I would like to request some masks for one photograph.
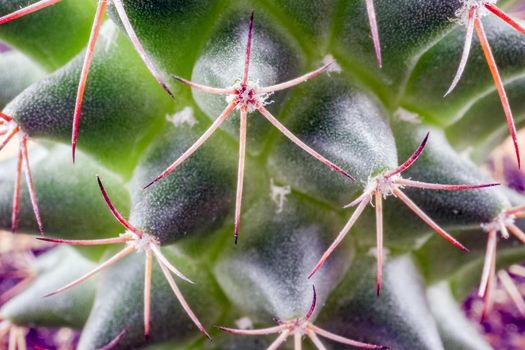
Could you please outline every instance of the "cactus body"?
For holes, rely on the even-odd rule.
[[[18,157],[0,161],[0,228],[31,235],[59,245],[35,261],[36,276],[30,285],[0,308],[1,327],[70,327],[82,330],[78,349],[260,349],[293,348],[342,349],[490,349],[477,331],[457,332],[467,324],[456,306],[480,281],[487,313],[496,269],[525,260],[524,198],[499,184],[482,169],[489,150],[501,142],[523,124],[525,29],[502,11],[510,9],[513,1],[465,0],[375,0],[323,1],[267,0],[242,1],[95,0],[29,1],[0,0],[0,38],[16,50],[0,54],[0,107],[0,147],[20,141]],[[38,146],[26,148],[30,140]]]

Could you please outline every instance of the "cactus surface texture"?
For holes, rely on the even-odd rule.
[[[29,235],[46,248],[30,261],[21,283],[0,288],[0,345],[19,350],[34,347],[25,340],[27,328],[69,328],[81,332],[75,349],[153,349],[195,350],[318,349],[483,350],[493,348],[461,311],[461,302],[474,291],[482,306],[478,317],[489,317],[497,285],[503,286],[525,316],[525,304],[511,276],[524,273],[519,264],[525,261],[525,197],[494,178],[485,166],[492,150],[510,136],[516,166],[521,165],[517,130],[525,125],[525,27],[512,11],[517,1],[493,0],[0,0],[0,38],[9,48],[0,55],[0,225],[3,235]]]

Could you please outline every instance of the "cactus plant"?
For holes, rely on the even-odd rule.
[[[523,125],[525,28],[508,13],[514,2],[489,0],[328,0],[307,2],[291,0],[215,1],[119,0],[0,0],[0,38],[13,48],[0,56],[1,86],[0,150],[18,138],[18,155],[0,162],[0,227],[58,245],[34,261],[35,277],[21,287],[0,307],[0,335],[10,334],[11,346],[23,347],[23,327],[71,327],[81,330],[78,349],[275,349],[279,348],[472,349],[491,348],[458,311],[457,304],[481,282],[478,295],[485,299],[485,314],[489,310],[496,277],[508,285],[508,276],[496,270],[525,260],[525,198],[493,180],[482,168],[490,150],[510,133],[520,165],[516,128]],[[348,220],[348,206],[356,209]]]

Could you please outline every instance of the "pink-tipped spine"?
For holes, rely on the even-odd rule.
[[[20,18],[32,13],[36,12],[45,8],[54,5],[62,0],[42,0],[25,7],[4,16],[0,17],[0,25]]]
[[[121,260],[135,250],[135,248],[131,246],[128,246],[100,265],[88,273],[79,278],[60,288],[56,290],[45,295],[44,297],[49,297],[58,294],[76,286],[80,284],[94,275]]]
[[[399,174],[403,172],[412,166],[418,159],[420,157],[428,142],[429,137],[430,133],[427,133],[421,143],[412,155],[400,166],[392,171],[385,174],[385,177],[391,177]]]
[[[19,147],[17,159],[17,163],[16,178],[14,188],[13,198],[12,203],[11,224],[11,228],[12,234],[16,232],[18,224],[18,218],[20,207],[20,194],[21,182],[23,163],[23,151],[21,143]]]
[[[34,214],[36,219],[40,234],[44,235],[44,230],[39,208],[37,195],[30,168],[28,149],[27,140],[27,136],[24,135],[21,140],[21,144],[23,155],[24,172],[29,194]]]
[[[250,330],[250,329],[246,330],[242,329],[237,329],[225,327],[218,327],[220,330],[224,332],[229,334],[242,335],[249,335],[253,336],[262,335],[268,335],[277,333],[283,331],[286,327],[285,323],[277,326],[261,329]]]
[[[150,324],[151,316],[151,289],[152,267],[152,254],[150,250],[146,251],[145,264],[144,289],[144,335],[147,339],[149,337],[151,328]]]
[[[120,343],[127,333],[127,329],[126,328],[122,330],[116,337],[103,347],[98,350],[112,350],[117,347],[118,344]]]
[[[109,196],[106,191],[102,182],[99,176],[97,176],[97,181],[101,192],[107,205],[115,218],[116,218],[119,223],[128,230],[136,234],[137,236],[142,237],[142,233],[137,229],[130,224],[119,212],[113,204]]]
[[[383,202],[382,193],[376,190],[375,196],[376,218],[376,256],[377,264],[376,295],[379,296],[381,291],[382,282],[383,260]]]
[[[326,261],[331,255],[343,240],[367,206],[370,199],[366,198],[361,201],[361,202],[352,215],[347,223],[343,228],[334,241],[330,246],[324,253],[319,261],[310,273],[308,278],[310,278],[319,271]]]
[[[428,225],[435,231],[448,241],[458,248],[466,252],[470,251],[463,245],[442,228],[436,223],[413,202],[406,194],[398,188],[394,188],[393,193],[396,197],[400,199],[406,205],[415,213]]]
[[[315,310],[317,302],[317,294],[316,290],[315,285],[312,285],[313,296],[312,301],[310,308],[305,316],[305,318],[306,320],[310,320]]]
[[[356,347],[367,349],[377,349],[386,350],[390,348],[384,346],[366,343],[361,342],[343,337],[332,333],[318,327],[314,325],[310,325],[311,330],[317,334],[327,339],[329,339],[339,343]]]
[[[508,129],[513,142],[518,168],[521,168],[521,160],[516,128],[513,115],[508,98],[498,67],[487,39],[483,25],[480,19],[478,18],[473,22],[485,56],[499,96],[501,101],[507,122]]]
[[[249,71],[251,56],[251,52],[253,36],[254,18],[254,13],[252,12],[250,17],[248,35],[247,43],[246,48],[245,61],[243,74],[242,79],[242,85],[246,85],[248,81],[249,77]]]
[[[103,239],[87,240],[69,240],[53,238],[41,237],[37,237],[37,239],[43,241],[51,243],[60,244],[74,245],[85,246],[90,246],[103,245],[116,244],[125,243],[131,240],[131,238],[121,237]]]
[[[462,191],[479,189],[483,189],[502,185],[498,183],[485,184],[477,185],[465,185],[443,184],[436,184],[417,181],[405,179],[399,179],[395,182],[403,186],[408,187],[424,189],[433,190],[456,191]]]
[[[307,145],[290,131],[281,123],[262,105],[258,105],[257,107],[260,113],[275,127],[285,136],[291,141],[304,151],[311,155],[313,157],[333,170],[352,180],[356,180],[349,174],[340,167],[335,164],[329,160]]]
[[[182,293],[178,287],[170,272],[165,265],[158,261],[157,261],[165,277],[172,289],[175,295],[182,307],[193,322],[202,333],[211,341],[212,339],[211,337],[197,317],[187,302]]]
[[[472,41],[474,32],[474,23],[477,9],[473,6],[469,11],[468,15],[467,28],[464,46],[459,66],[451,84],[444,96],[447,96],[455,89],[462,77],[467,64],[469,58],[472,45]]]
[[[11,130],[0,144],[0,151],[4,149],[5,147],[19,131],[19,129],[20,128],[16,127]]]
[[[173,98],[176,98],[167,85],[164,81],[161,75],[158,71],[150,57],[148,56],[131,23],[128,17],[122,2],[121,0],[112,0],[116,10],[123,25],[131,41],[137,52],[142,59],[148,69],[153,76],[165,91]]]
[[[484,297],[489,284],[490,274],[492,264],[492,260],[495,259],[494,252],[495,254],[495,249],[497,242],[496,231],[490,231],[488,235],[487,245],[486,249],[485,258],[482,274],[481,282],[479,287],[478,294],[479,297]]]
[[[242,202],[244,179],[245,166],[247,135],[247,112],[245,109],[241,109],[240,117],[239,154],[238,166],[237,185],[236,195],[235,210],[234,237],[235,244],[237,244],[239,235],[241,218]]]
[[[504,21],[512,27],[517,30],[521,33],[525,35],[525,27],[524,27],[515,20],[508,15],[503,11],[493,4],[487,2],[484,6],[498,17]]]
[[[186,160],[202,146],[213,134],[222,124],[230,115],[232,111],[236,108],[238,102],[234,100],[230,103],[222,113],[213,123],[204,134],[202,134],[196,142],[189,148],[174,162],[165,170],[158,176],[143,188],[146,189],[150,187],[167,176]]]
[[[178,81],[188,86],[193,89],[207,93],[218,95],[227,95],[234,94],[235,90],[231,88],[217,88],[211,87],[190,81],[179,76],[173,75],[172,76],[173,78]]]
[[[81,72],[79,84],[78,86],[73,119],[72,132],[72,155],[73,163],[75,162],[76,150],[81,113],[87,80],[95,48],[107,6],[107,0],[99,0],[92,29],[90,35]]]
[[[373,0],[365,0],[367,13],[369,20],[370,27],[374,46],[376,57],[377,63],[381,69],[383,65],[382,58],[381,46],[379,32],[375,8]]]
[[[257,88],[254,91],[258,94],[271,93],[279,91],[293,87],[303,83],[329,70],[329,69],[335,62],[330,62],[311,72],[305,74],[301,76],[285,82],[270,86]]]

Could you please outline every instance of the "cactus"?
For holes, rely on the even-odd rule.
[[[225,1],[112,0],[0,0],[0,39],[13,48],[0,56],[0,150],[18,141],[17,156],[0,162],[0,228],[48,242],[53,248],[32,262],[32,277],[10,291],[0,307],[0,336],[9,338],[11,348],[22,347],[25,327],[70,327],[81,331],[78,349],[332,349],[490,349],[490,345],[468,323],[457,304],[479,284],[479,297],[484,299],[483,318],[490,311],[492,290],[498,281],[507,287],[519,308],[524,304],[504,269],[525,260],[525,197],[492,179],[483,169],[489,151],[511,134],[519,167],[520,157],[516,129],[523,125],[525,29],[510,13],[514,1],[476,0],[328,0],[307,2],[290,0]]]

